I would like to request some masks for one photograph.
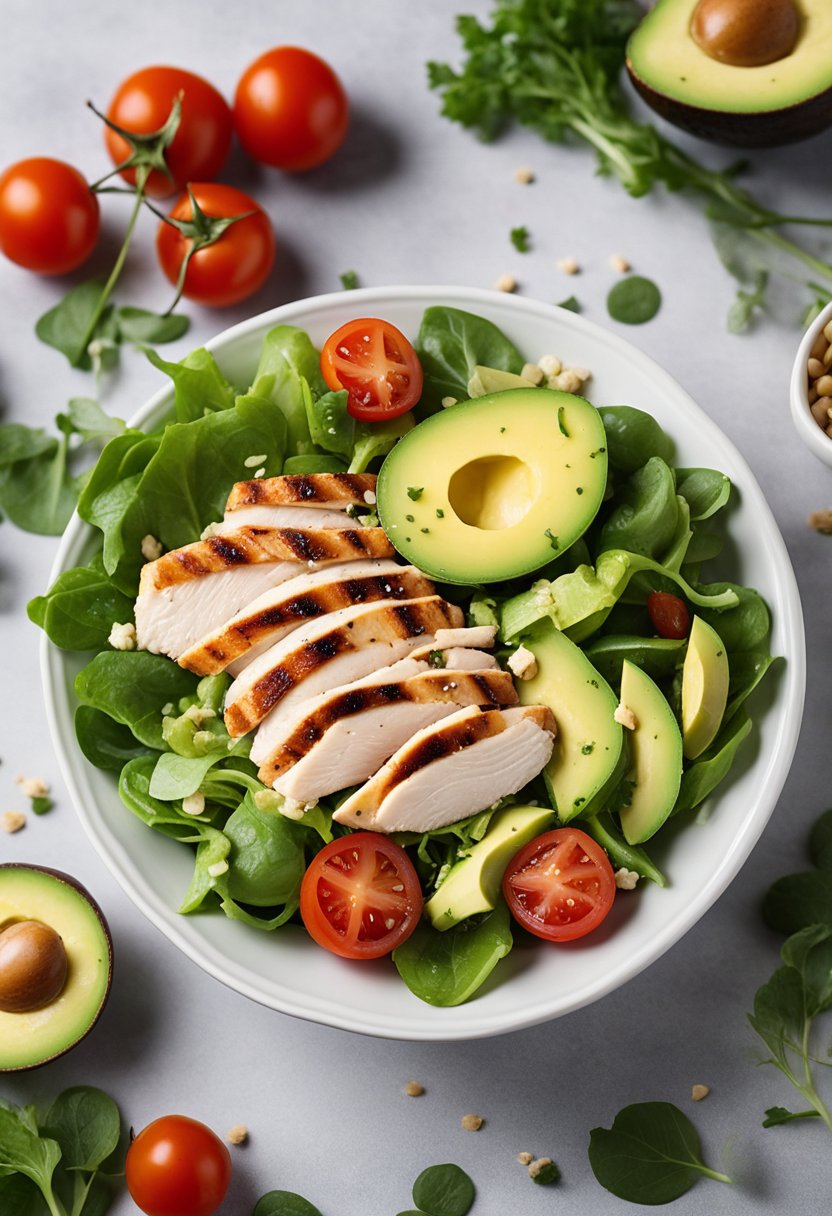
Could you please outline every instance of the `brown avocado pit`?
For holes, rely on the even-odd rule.
[[[699,0],[693,15],[690,28],[691,36],[706,54],[719,62],[740,67],[756,67],[776,62],[791,54],[796,44],[799,31],[800,19],[793,0]]]
[[[68,958],[62,939],[55,930],[39,921],[26,920],[13,923],[0,932],[0,1011],[11,1013],[24,1013],[41,1009],[53,1002],[64,989],[68,972]]]

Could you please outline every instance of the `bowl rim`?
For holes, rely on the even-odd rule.
[[[223,984],[265,1006],[306,1020],[377,1037],[414,1041],[449,1041],[488,1037],[534,1026],[584,1007],[617,989],[657,960],[693,927],[736,877],[772,815],[794,757],[802,718],[806,676],[805,641],[800,595],[786,546],[764,494],[746,461],[720,428],[663,367],[624,338],[576,314],[537,300],[479,288],[444,286],[391,286],[328,293],[291,302],[238,323],[203,344],[214,353],[258,330],[304,318],[332,306],[413,303],[477,309],[501,306],[548,321],[557,316],[560,323],[595,339],[638,365],[657,387],[685,400],[699,427],[722,446],[742,475],[742,493],[752,504],[760,524],[759,538],[774,572],[773,590],[779,592],[779,617],[784,638],[788,640],[786,673],[779,692],[782,722],[775,747],[755,762],[761,766],[759,793],[718,866],[707,877],[684,911],[650,936],[640,948],[614,964],[599,982],[596,978],[571,991],[566,1001],[556,995],[511,1011],[479,1012],[476,1003],[445,1009],[416,1005],[413,1016],[345,1012],[334,998],[300,999],[289,987],[278,997],[256,986],[245,971],[211,942],[192,943],[178,925],[179,916],[158,897],[142,874],[134,874],[127,851],[99,839],[85,805],[84,766],[72,767],[82,754],[64,749],[60,698],[64,683],[63,653],[42,634],[40,656],[48,724],[62,775],[86,834],[120,887],[151,923],[196,964]],[[79,550],[91,529],[75,512],[63,535],[50,574],[50,586]],[[139,426],[173,400],[173,387],[164,385],[130,418],[130,426]]]
[[[807,329],[799,345],[792,370],[789,393],[791,418],[801,440],[813,454],[827,466],[832,467],[832,437],[826,435],[818,425],[811,414],[808,399],[807,367],[810,351],[819,334],[832,319],[832,302],[831,300]]]

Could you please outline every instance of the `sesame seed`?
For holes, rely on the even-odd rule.
[[[262,453],[264,454],[252,455],[245,459],[244,463],[244,467],[249,468],[255,468],[267,460],[267,453]]]
[[[265,474],[265,467],[261,467],[255,471],[254,475],[255,479],[262,478]]]

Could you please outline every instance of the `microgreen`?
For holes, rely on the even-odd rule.
[[[339,278],[344,290],[353,290],[358,288],[359,282],[357,273],[353,270],[349,270],[340,274]]]
[[[406,491],[408,498],[414,501],[418,501],[421,497],[424,491],[423,487],[408,486]]]
[[[661,305],[661,294],[655,283],[645,277],[633,275],[619,281],[610,291],[607,298],[607,309],[613,319],[625,324],[642,324],[652,319],[657,313]]]
[[[510,240],[515,249],[519,252],[524,253],[528,252],[531,248],[529,231],[527,227],[521,225],[511,229],[510,234]]]

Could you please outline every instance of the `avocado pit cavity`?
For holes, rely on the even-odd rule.
[[[537,498],[538,492],[534,471],[524,461],[512,456],[483,456],[465,464],[452,475],[448,490],[449,501],[457,516],[467,525],[488,530],[498,530],[514,526],[526,516]]]
[[[790,55],[794,49],[799,32],[800,16],[793,0],[699,0],[692,17],[690,31],[695,42],[709,57],[724,64],[741,67],[757,67],[778,61]]]
[[[0,932],[0,1011],[10,1013],[27,1013],[43,1008],[55,1001],[64,989],[68,973],[68,961],[66,951],[60,935],[48,925],[34,920],[12,922]]]

